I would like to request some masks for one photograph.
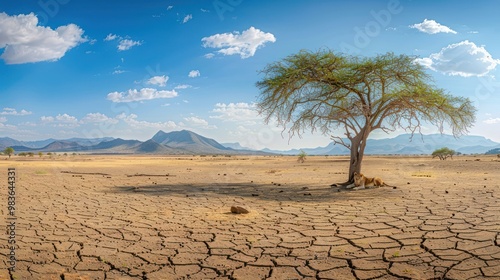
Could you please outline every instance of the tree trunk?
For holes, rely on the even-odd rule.
[[[363,159],[365,147],[366,147],[366,143],[369,133],[371,132],[369,127],[365,127],[359,134],[352,138],[350,138],[351,143],[350,154],[349,170],[348,175],[348,180],[344,183],[339,185],[348,185],[354,183],[354,172],[360,173],[361,169],[361,164]],[[336,183],[331,186],[337,185]]]
[[[354,172],[356,172],[360,173],[361,168],[361,164],[362,158],[360,158],[359,149],[359,142],[355,141],[354,137],[352,140],[351,138],[351,146],[350,157],[349,168],[347,184],[350,184],[354,182]]]
[[[356,137],[351,140],[351,144],[350,163],[348,177],[348,183],[350,184],[354,182],[354,174],[355,172],[360,173],[361,171],[361,166],[364,154],[364,152],[366,145],[366,139],[368,135],[368,134],[364,135],[359,135],[362,137]]]

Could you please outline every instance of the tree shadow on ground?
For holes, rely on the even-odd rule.
[[[318,186],[307,186],[296,184],[268,184],[246,183],[207,183],[205,184],[167,184],[132,186],[120,186],[112,187],[111,191],[114,193],[150,195],[153,196],[171,196],[202,197],[227,196],[247,198],[252,198],[262,200],[282,201],[313,202],[344,200],[358,200],[362,201],[379,197],[384,198],[401,195],[401,190],[387,187],[354,191],[346,189],[342,187]]]

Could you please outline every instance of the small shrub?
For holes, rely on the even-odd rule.
[[[304,163],[306,158],[306,154],[307,155],[302,149],[298,155],[298,159],[296,160],[300,163]]]

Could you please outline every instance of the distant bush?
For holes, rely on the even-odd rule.
[[[456,153],[455,151],[446,147],[444,147],[439,149],[438,149],[433,152],[432,155],[433,158],[437,157],[441,160],[445,160],[448,158],[452,158]]]
[[[307,155],[302,149],[298,155],[298,159],[296,160],[300,163],[304,163],[306,158],[306,154]]]

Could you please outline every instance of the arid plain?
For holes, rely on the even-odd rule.
[[[362,171],[368,176],[380,175],[391,187],[353,191],[329,186],[347,179],[348,157],[326,156],[307,157],[305,163],[297,163],[297,157],[231,156],[126,156],[63,155],[52,158],[22,158],[17,156],[0,162],[2,186],[0,197],[3,229],[7,226],[7,168],[16,168],[16,269],[8,274],[8,234],[0,234],[0,279],[335,279],[500,279],[500,160],[495,156],[459,156],[445,162],[426,156],[418,157],[390,157],[366,156]],[[248,214],[231,214],[230,206],[241,206],[249,210]]]

